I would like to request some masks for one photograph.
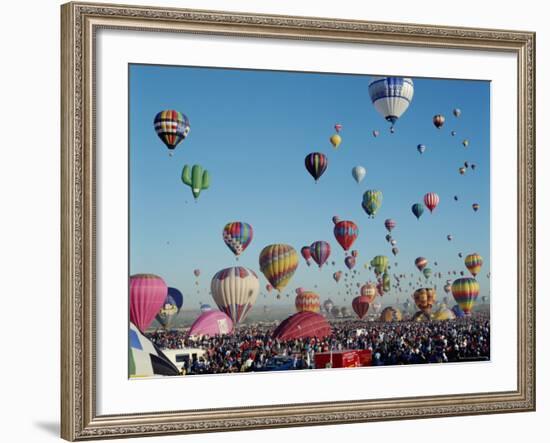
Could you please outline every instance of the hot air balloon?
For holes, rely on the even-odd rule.
[[[372,133],[374,137],[378,137],[379,133],[379,131],[377,130],[373,130]]]
[[[374,283],[369,282],[361,287],[360,292],[361,297],[366,297],[367,301],[369,304],[373,302],[377,295],[377,291],[376,286]]]
[[[424,203],[431,213],[437,206],[439,202],[439,197],[436,193],[430,192],[424,195]]]
[[[342,274],[342,271],[338,271],[334,273],[333,274],[333,279],[337,282],[339,282],[341,278]]]
[[[351,254],[354,258],[357,258],[359,254],[357,250],[353,250],[352,249]]]
[[[209,310],[211,311],[204,312],[196,319],[190,328],[189,332],[189,336],[211,336],[231,334],[234,328],[234,324],[231,318],[225,312]]]
[[[304,290],[297,295],[295,299],[295,305],[297,312],[302,312],[306,311],[318,313],[320,310],[320,299],[318,294],[314,292]]]
[[[397,240],[393,239],[391,239],[390,243],[393,247],[394,246],[397,244]]]
[[[172,287],[168,287],[167,301],[169,299],[173,300],[172,301],[171,303],[176,305],[178,314],[181,309],[183,305],[184,299],[183,294],[177,289]]]
[[[389,272],[384,272],[382,276],[382,285],[384,292],[388,292],[390,290],[391,286],[390,277],[388,273]]]
[[[425,152],[426,148],[427,147],[423,144],[418,144],[417,147],[418,152],[421,154],[423,154]]]
[[[414,86],[411,78],[397,77],[376,77],[369,83],[369,95],[376,110],[392,125],[390,129],[393,129],[393,126],[397,120],[408,108],[412,100],[414,93]]]
[[[303,246],[301,249],[301,253],[302,257],[306,260],[306,263],[309,267],[311,263],[311,254],[310,247],[308,246]]]
[[[399,249],[397,247],[393,247],[392,249],[392,253],[395,257],[399,252]]]
[[[387,242],[391,242],[392,238],[392,236],[388,234],[385,236],[385,238]]]
[[[454,305],[451,310],[455,314],[456,318],[462,318],[466,315],[465,314],[460,308],[458,305]]]
[[[332,222],[335,224],[336,224],[342,220],[337,216],[333,216],[332,218]]]
[[[464,139],[462,142],[463,145],[466,149],[469,145],[469,141],[468,139]]]
[[[352,307],[354,311],[360,319],[363,319],[366,315],[368,311],[369,307],[369,302],[367,297],[362,296],[358,296],[353,299],[352,303]]]
[[[186,164],[182,170],[181,179],[184,184],[190,187],[195,200],[197,200],[202,190],[205,190],[209,188],[211,179],[210,176],[209,171],[205,169],[200,165],[196,164],[191,167]]]
[[[464,167],[467,168],[469,167],[469,162],[467,161],[464,162]]]
[[[398,308],[392,307],[387,307],[381,312],[380,317],[380,321],[385,322],[394,322],[401,321],[402,319],[402,315]]]
[[[174,150],[179,143],[187,137],[190,131],[190,126],[188,118],[183,114],[174,110],[166,110],[158,113],[154,119],[154,128],[158,136],[170,151]]]
[[[329,140],[333,147],[333,148],[337,149],[341,143],[342,141],[341,135],[335,134],[331,136]]]
[[[453,237],[451,234],[448,234],[446,237],[448,241],[452,241]]]
[[[477,212],[479,209],[480,205],[478,203],[474,203],[473,205],[472,203],[472,207],[475,212]]]
[[[163,305],[157,314],[156,317],[157,322],[166,330],[170,329],[173,320],[179,311],[174,299],[168,294]]]
[[[163,306],[168,293],[168,287],[162,278],[156,275],[150,274],[138,274],[130,276],[130,320],[141,332],[145,332],[155,318],[157,314]]]
[[[223,269],[215,274],[211,282],[211,290],[212,296],[219,309],[227,314],[235,324],[244,320],[255,303],[259,290],[259,281],[257,276],[252,270],[242,267],[232,267]]]
[[[453,197],[454,201],[458,201],[458,196],[456,195]]]
[[[423,269],[427,266],[428,262],[428,261],[426,258],[422,257],[417,257],[415,260],[415,265],[418,269],[419,271],[423,271]]]
[[[427,267],[423,269],[422,272],[425,278],[428,279],[431,277],[432,273],[432,272],[431,268],[427,268]]]
[[[443,126],[445,122],[445,118],[443,115],[439,114],[438,114],[433,117],[433,123],[436,128],[439,129]]]
[[[451,284],[447,283],[444,287],[443,290],[444,288],[445,293],[450,293],[451,291]]]
[[[396,223],[395,220],[391,219],[386,219],[384,223],[385,228],[390,232],[396,227]],[[387,237],[386,235],[386,239],[387,241]],[[391,240],[391,237],[390,238]]]
[[[461,114],[461,110],[459,108],[455,108],[453,111],[453,115],[458,118]]]
[[[412,212],[416,217],[418,220],[421,217],[424,211],[424,206],[420,203],[414,203],[411,208]]]
[[[267,284],[266,287],[266,289],[268,293],[272,292],[273,288],[274,287],[270,284]]]
[[[414,301],[419,310],[426,313],[429,313],[435,303],[436,297],[436,291],[432,288],[420,288],[415,291],[413,295]]]
[[[338,123],[334,125],[334,128],[338,134],[341,131],[343,126],[340,124]]]
[[[362,206],[366,213],[368,214],[370,218],[374,218],[382,203],[383,197],[382,192],[377,190],[367,190],[363,195],[363,199]]]
[[[370,265],[375,269],[376,274],[381,274],[387,271],[389,260],[387,256],[380,255],[376,255],[370,262]]]
[[[456,136],[457,132],[454,130],[452,131],[451,132],[451,136]]]
[[[472,254],[467,255],[464,262],[466,267],[475,278],[478,273],[479,273],[483,264],[483,260],[481,256],[480,255],[476,253],[472,253]]]
[[[359,165],[352,168],[352,175],[356,182],[359,183],[363,180],[367,172],[365,168]]]
[[[470,315],[479,293],[479,283],[473,278],[467,277],[465,278],[460,278],[454,281],[451,289],[455,300],[460,308],[466,315]]]
[[[476,169],[476,164],[472,163],[471,165],[471,169],[474,170]]]
[[[333,232],[336,239],[345,251],[348,251],[355,241],[359,233],[357,225],[353,221],[342,220],[335,224]]]
[[[459,173],[460,175],[464,175],[466,171],[466,168],[462,167],[459,168]]]
[[[351,256],[347,256],[344,260],[346,267],[351,270],[352,269],[354,268],[356,264],[356,260],[355,257]]]
[[[207,312],[212,310],[212,309],[211,305],[204,303],[202,304],[200,304],[200,309],[201,313]]]
[[[327,168],[328,164],[328,158],[323,154],[318,152],[314,152],[307,155],[304,160],[306,169],[314,179],[316,183],[323,174]]]
[[[323,302],[323,309],[326,311],[324,312],[330,313],[334,305],[333,301],[329,298]]]
[[[200,269],[194,269],[193,273],[195,277],[199,277],[201,273]]]
[[[259,259],[260,269],[272,286],[279,291],[280,291],[287,285],[294,274],[298,266],[298,255],[292,246],[284,244],[273,244],[267,246],[261,251]]]
[[[331,248],[329,243],[325,241],[317,241],[312,243],[309,249],[311,254],[312,258],[318,265],[320,269],[326,261],[327,261],[329,257],[331,252]]]
[[[231,222],[226,224],[223,230],[223,240],[231,251],[238,257],[249,245],[253,238],[253,231],[252,226],[247,223],[241,222]]]
[[[283,341],[314,337],[319,338],[323,338],[332,335],[332,329],[326,319],[320,314],[307,311],[299,312],[289,317],[280,323],[278,327],[274,331],[272,337],[274,339]]]

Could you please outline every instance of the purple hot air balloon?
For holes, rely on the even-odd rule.
[[[228,315],[220,311],[211,310],[203,313],[198,317],[192,325],[189,331],[189,336],[201,336],[206,335],[210,336],[232,334],[234,327],[233,322]]]
[[[309,249],[310,249],[311,258],[315,261],[320,269],[324,264],[328,259],[331,252],[331,248],[329,243],[325,241],[316,241],[310,245]]]
[[[130,321],[137,326],[139,330],[143,332],[148,328],[163,305],[168,293],[168,287],[161,277],[151,274],[137,274],[130,277]]]

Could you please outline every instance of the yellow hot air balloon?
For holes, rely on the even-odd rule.
[[[337,134],[335,134],[330,137],[330,142],[335,149],[337,149],[341,143],[342,141],[342,137]]]
[[[284,244],[273,244],[267,246],[261,251],[259,259],[260,269],[272,286],[280,292],[287,285],[297,269],[299,260],[297,252],[292,246]]]
[[[477,253],[473,253],[466,256],[465,261],[465,265],[470,272],[474,277],[479,273],[483,264],[483,260],[481,256]]]

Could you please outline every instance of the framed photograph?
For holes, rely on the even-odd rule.
[[[528,32],[97,4],[70,3],[62,6],[62,437],[68,440],[189,433],[527,411],[535,410],[535,33]]]

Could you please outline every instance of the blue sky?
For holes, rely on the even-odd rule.
[[[333,249],[328,265],[321,270],[314,264],[309,268],[301,258],[298,270],[284,292],[293,300],[296,286],[318,291],[322,300],[330,297],[338,303],[349,305],[357,290],[355,283],[374,279],[374,274],[362,266],[377,254],[387,255],[392,265],[391,273],[415,273],[401,284],[403,292],[392,290],[383,301],[403,300],[412,294],[408,282],[419,288],[414,260],[418,256],[427,257],[434,272],[443,272],[442,280],[434,279],[441,300],[448,270],[467,271],[457,253],[479,252],[485,260],[479,279],[482,295],[488,295],[490,260],[490,82],[414,78],[415,95],[409,108],[397,122],[394,135],[389,133],[389,124],[374,110],[368,95],[369,76],[156,66],[130,65],[130,273],[157,273],[171,286],[179,288],[186,298],[184,308],[197,308],[199,301],[213,302],[208,294],[211,277],[222,268],[238,265],[249,267],[260,275],[262,290],[258,304],[287,303],[285,295],[280,302],[263,290],[267,281],[259,271],[258,256],[264,245],[287,242],[297,250],[317,240],[327,240]],[[360,234],[353,248],[359,251],[352,294],[346,294],[343,278],[338,285],[332,279],[333,271],[345,270],[344,253],[333,236],[332,215],[357,222]],[[155,133],[152,122],[157,111],[174,108],[189,116],[191,132],[175,151],[173,158]],[[222,229],[228,221],[246,221],[254,227],[254,239],[238,261],[222,240]],[[210,171],[212,182],[195,203],[189,187],[181,182],[182,165],[198,163]],[[304,168],[304,157],[315,150],[328,155],[329,166],[317,184]],[[384,201],[375,219],[369,219],[361,206],[363,192],[368,189],[381,189]],[[427,209],[418,222],[411,212],[411,204],[421,202],[426,192],[437,192],[441,202],[432,215]],[[393,258],[384,225],[386,217],[398,222],[392,234],[400,253]],[[328,143],[335,123],[342,123],[342,143],[337,151]],[[358,164],[368,169],[361,185],[352,180],[351,169]],[[446,115],[445,126],[439,130],[432,125],[432,116],[439,113]],[[462,177],[457,169],[466,161],[477,164]],[[415,147],[420,143],[427,145],[427,151],[421,156]],[[197,287],[192,270],[202,269]],[[455,106],[463,111],[459,119],[451,115]],[[461,143],[466,137],[471,143],[466,150]],[[471,209],[475,201],[481,206],[477,213]],[[371,134],[374,129],[381,131],[377,139]],[[454,235],[450,243],[446,238],[447,234]]]

